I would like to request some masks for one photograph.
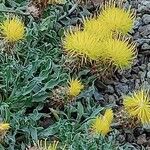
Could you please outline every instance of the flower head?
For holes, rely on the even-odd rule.
[[[66,34],[66,36],[64,42],[64,47],[66,52],[71,54],[72,55],[76,55],[80,56],[84,58],[88,58],[87,57],[91,60],[97,60],[101,54],[101,46],[99,42],[99,39],[89,32],[83,31],[78,31],[74,33],[73,32]]]
[[[0,123],[0,133],[3,133],[9,130],[10,126],[10,124],[8,123]]]
[[[15,42],[21,39],[23,39],[25,33],[25,29],[24,25],[20,19],[16,17],[13,17],[11,20],[10,18],[6,19],[1,25],[0,28],[2,29],[2,33],[5,39],[9,41],[10,42]]]
[[[84,22],[84,31],[86,31],[92,34],[94,34],[94,36],[95,36],[101,41],[107,40],[107,39],[112,37],[111,30],[106,26],[101,23],[101,21],[95,18],[91,18],[93,19],[85,19]]]
[[[109,4],[111,5],[105,6],[107,7],[103,9],[100,16],[99,15],[99,19],[102,23],[104,25],[108,28],[112,30],[113,31],[122,32],[120,33],[126,34],[132,29],[134,24],[134,20],[135,16],[134,15],[130,10],[126,10],[122,8],[116,7],[114,6],[116,5],[114,5]]]
[[[76,97],[78,94],[79,96],[79,94],[84,87],[82,83],[81,84],[80,80],[76,79],[72,79],[69,83],[68,92],[69,96],[70,96]]]
[[[123,102],[125,108],[129,114],[131,116],[137,118],[140,122],[141,120],[142,124],[150,124],[150,98],[148,92],[147,92],[143,90],[136,92],[131,96],[129,96],[125,97],[124,101]]]
[[[129,42],[125,39],[110,39],[106,41],[105,42],[105,55],[102,57],[107,58],[108,58],[111,63],[118,68],[122,69],[130,67],[134,59],[136,54],[135,53],[135,45],[133,44],[129,44]]]
[[[110,128],[113,118],[113,111],[111,109],[107,109],[105,112],[104,116],[97,117],[94,121],[92,125],[92,128],[95,133],[100,134],[104,136],[112,129]]]

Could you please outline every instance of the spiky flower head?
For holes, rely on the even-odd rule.
[[[99,17],[99,19],[102,23],[103,24],[113,31],[122,32],[120,33],[126,34],[133,28],[135,16],[133,12],[132,13],[130,9],[128,10],[123,9],[125,8],[116,7],[114,3],[109,3],[109,4],[105,6],[105,7],[102,11]]]
[[[123,39],[117,38],[119,39],[110,39],[106,41],[105,42],[105,49],[104,53],[105,51],[104,59],[108,58],[109,61],[115,66],[117,67],[115,68],[122,69],[129,68],[131,65],[136,55],[135,50],[135,46],[133,43],[129,44],[128,40],[124,39]]]
[[[101,54],[101,47],[102,47],[99,42],[99,39],[89,32],[83,31],[78,31],[73,33],[74,32],[67,33],[65,38],[64,41],[64,47],[66,52],[72,55],[76,56],[80,56],[81,58],[85,58],[85,59],[87,58],[91,60],[97,60]]]
[[[101,41],[108,40],[106,39],[112,38],[111,30],[106,26],[101,23],[101,21],[95,18],[92,18],[88,19],[84,19],[84,31],[86,31],[90,33],[90,34],[94,34],[94,36],[95,36]]]
[[[2,29],[2,34],[7,41],[11,42],[15,42],[20,40],[23,39],[25,32],[25,27],[22,21],[17,17],[13,17],[12,19],[8,18],[4,21],[3,22],[0,27],[1,31]]]
[[[74,97],[78,96],[81,91],[84,87],[80,80],[76,79],[71,79],[69,83],[68,90],[68,95]]]
[[[9,130],[10,128],[10,124],[8,123],[0,123],[0,133],[3,133]]]
[[[110,133],[111,128],[110,128],[113,118],[113,111],[111,109],[107,109],[105,112],[104,116],[100,116],[95,119],[92,125],[92,129],[94,133],[103,135],[104,137],[109,131]]]
[[[135,93],[131,96],[129,96],[125,97],[123,103],[126,110],[129,114],[131,116],[137,118],[140,122],[141,120],[142,124],[150,124],[150,99],[149,94],[148,92],[144,90],[139,90],[141,91],[133,92]]]

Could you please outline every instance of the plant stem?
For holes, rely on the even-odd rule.
[[[74,4],[72,8],[67,12],[69,13],[66,13],[58,19],[58,21],[66,17],[72,13],[78,6],[78,3]]]

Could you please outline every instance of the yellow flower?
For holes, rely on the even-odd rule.
[[[110,132],[111,128],[110,128],[113,118],[113,111],[111,109],[107,109],[105,112],[104,116],[97,117],[94,121],[92,125],[92,127],[93,131],[97,134],[100,134],[104,136],[109,132]]]
[[[111,30],[106,26],[101,23],[101,21],[94,18],[90,19],[85,19],[84,22],[84,31],[86,31],[92,34],[94,34],[94,36],[95,36],[101,41],[107,40],[108,38],[112,38]]]
[[[115,6],[110,4],[111,5],[105,6],[107,7],[103,9],[98,19],[100,20],[102,24],[113,31],[122,32],[120,33],[126,34],[133,28],[134,22],[135,17],[133,13],[129,10],[126,11],[126,10],[122,8],[116,7]]]
[[[69,96],[70,96],[76,97],[78,94],[79,96],[79,94],[84,87],[80,81],[81,80],[76,79],[72,79],[69,83],[68,92]]]
[[[25,29],[24,25],[20,19],[16,17],[11,18],[13,19],[9,19],[9,18],[4,21],[1,25],[0,28],[2,29],[2,33],[5,39],[9,41],[10,42],[15,42],[19,40],[23,39],[25,33]]]
[[[129,44],[129,42],[125,39],[110,39],[104,42],[106,43],[104,45],[105,49],[105,54],[103,55],[104,59],[108,58],[111,63],[118,68],[122,69],[130,67],[136,55],[135,52],[135,45],[133,44]]]
[[[73,32],[67,33],[65,38],[64,41],[64,47],[66,52],[71,54],[72,55],[76,56],[76,55],[86,59],[87,58],[89,58],[91,60],[95,60],[99,59],[99,55],[101,55],[101,51],[102,47],[100,44],[99,39],[89,32],[83,31],[78,31],[74,33]]]
[[[142,122],[142,124],[150,124],[150,100],[149,93],[143,90],[136,92],[131,96],[129,96],[125,97],[124,101],[123,102],[125,108],[129,114],[130,115],[133,117],[137,118],[138,120]]]
[[[8,123],[0,123],[0,133],[3,133],[9,130],[10,126],[10,124]]]

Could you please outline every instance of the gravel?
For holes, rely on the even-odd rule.
[[[134,27],[133,31],[130,33],[133,37],[133,39],[137,44],[138,57],[137,58],[131,69],[122,72],[118,72],[114,75],[116,75],[116,79],[110,82],[106,83],[107,89],[103,91],[103,96],[105,101],[112,104],[115,101],[118,106],[122,105],[123,99],[124,96],[134,92],[132,91],[140,90],[141,88],[150,89],[150,0],[128,0],[128,3],[124,6],[129,6],[129,4],[132,4],[132,8],[136,9],[137,11],[137,19],[135,20]],[[150,142],[150,136],[142,133],[136,137],[135,138],[130,135],[126,135],[126,141],[131,142],[129,143],[136,142],[134,143],[144,146],[147,150],[149,147],[148,143],[148,139]],[[124,136],[120,135],[123,139],[124,141]]]

